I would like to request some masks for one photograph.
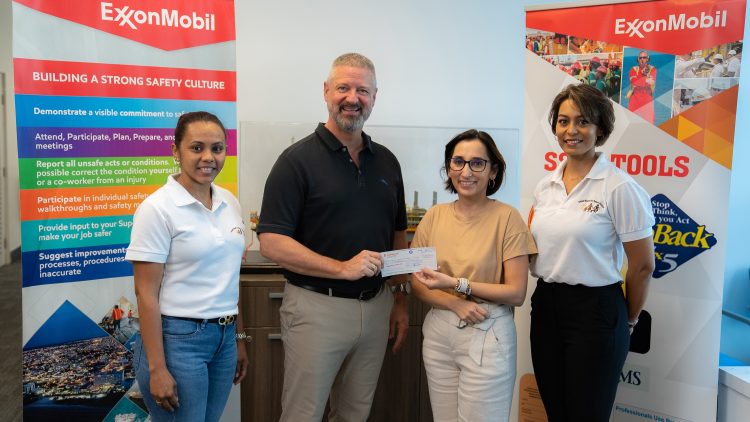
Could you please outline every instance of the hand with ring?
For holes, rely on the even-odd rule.
[[[169,372],[166,368],[162,368],[154,371],[151,375],[149,385],[151,391],[151,395],[156,405],[165,410],[171,412],[179,407],[179,399],[177,391],[177,386],[175,381]]]
[[[374,277],[379,273],[382,267],[382,260],[379,253],[367,250],[363,250],[357,255],[346,261],[341,262],[340,276],[342,279],[354,281],[364,277]]]

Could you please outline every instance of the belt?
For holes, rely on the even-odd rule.
[[[220,325],[229,325],[233,323],[237,319],[237,315],[230,315],[207,319],[197,318],[181,317],[162,315],[163,318],[175,319],[189,321],[197,323],[216,323]]]
[[[289,283],[304,289],[331,297],[335,297],[353,299],[357,299],[360,301],[368,301],[376,296],[382,290],[382,285],[377,288],[367,290],[363,290],[359,292],[343,290],[335,288],[329,288],[304,284],[291,282]]]

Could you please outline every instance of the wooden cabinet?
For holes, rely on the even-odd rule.
[[[281,413],[280,397],[283,385],[283,347],[280,337],[279,309],[283,295],[284,280],[281,274],[242,274],[240,286],[241,304],[244,326],[247,332],[253,339],[246,347],[250,361],[248,374],[241,386],[242,407],[241,412],[243,422],[269,422],[278,420]],[[385,357],[378,384],[369,421],[374,422],[431,422],[432,418],[421,356],[422,333],[421,326],[427,307],[411,297],[410,310],[410,328],[406,343],[396,355],[392,354],[390,343]]]
[[[247,375],[241,385],[241,421],[278,421],[281,414],[280,400],[283,381],[283,347],[280,333],[279,310],[283,293],[284,278],[278,274],[254,275],[242,274],[240,285],[240,305],[242,310],[243,324],[247,333],[253,340],[245,344],[250,361]]]

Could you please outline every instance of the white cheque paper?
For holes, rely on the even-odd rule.
[[[437,270],[436,251],[434,247],[417,248],[405,249],[382,252],[381,257],[383,261],[382,275],[387,277],[393,275],[417,272],[426,267],[432,269]]]

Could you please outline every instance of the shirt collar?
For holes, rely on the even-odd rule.
[[[323,142],[330,150],[335,151],[341,150],[344,146],[335,136],[332,132],[325,127],[324,123],[319,123],[316,129],[316,133]],[[363,132],[362,131],[363,145],[363,149],[368,151],[372,154],[373,152],[372,141],[370,136]]]
[[[190,194],[175,178],[179,173],[168,176],[166,187],[174,201],[176,206],[184,206],[200,202]],[[211,196],[213,204],[213,210],[218,209],[221,205],[225,203],[225,200],[213,183],[211,185]]]
[[[601,152],[596,152],[596,161],[584,179],[601,179],[605,178],[608,165],[609,165],[606,155]],[[563,172],[567,164],[567,158],[555,170],[552,175],[551,182],[556,183],[563,184],[562,178]]]

